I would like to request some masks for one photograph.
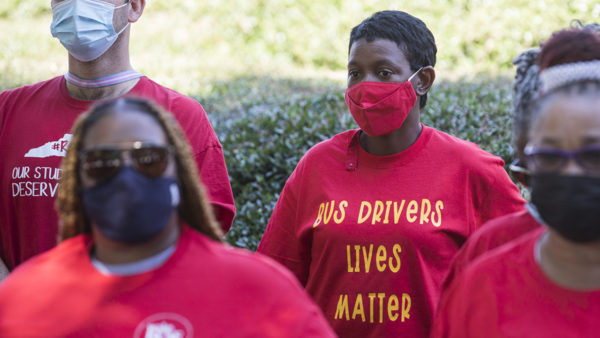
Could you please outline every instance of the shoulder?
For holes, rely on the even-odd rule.
[[[317,163],[329,165],[331,161],[343,163],[348,150],[348,148],[352,139],[359,130],[355,129],[342,132],[326,140],[319,142],[308,150],[299,162],[303,165]]]
[[[497,286],[507,283],[517,270],[527,269],[533,259],[534,250],[534,246],[537,240],[545,230],[541,227],[537,229],[525,234],[513,241],[508,242],[483,254],[474,260],[464,271],[457,284],[461,284],[460,280],[472,286],[485,280]]]
[[[483,224],[469,239],[465,245],[475,251],[477,251],[477,254],[493,249],[513,240],[540,227],[539,223],[532,217],[526,209],[495,218]]]
[[[173,113],[181,111],[185,109],[193,108],[195,110],[199,110],[203,113],[205,112],[199,102],[185,95],[174,90],[161,85],[154,81],[146,77],[142,77],[132,92],[133,95],[138,95],[152,99],[157,103]]]
[[[37,93],[42,92],[46,89],[56,90],[57,86],[62,82],[63,76],[58,76],[51,79],[33,84],[23,86],[11,89],[5,90],[0,93],[0,103],[4,103],[11,100],[16,101],[22,99],[26,99]]]
[[[503,161],[500,157],[491,154],[483,150],[476,144],[472,142],[464,140],[431,127],[426,127],[431,133],[430,147],[437,152],[443,152],[446,157],[456,159],[470,166],[480,166],[483,164],[495,164],[501,166],[505,165]]]
[[[18,294],[23,292],[27,293],[33,290],[56,290],[73,281],[70,277],[74,274],[79,275],[79,264],[81,257],[86,256],[91,242],[90,236],[79,235],[64,241],[52,249],[30,259],[17,267],[0,285],[0,299],[9,298],[13,296],[17,299],[27,299],[25,298],[19,298]],[[61,276],[61,278],[47,278],[50,276]]]

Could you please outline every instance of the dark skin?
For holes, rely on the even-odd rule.
[[[120,109],[98,120],[88,131],[83,140],[83,149],[90,149],[103,146],[128,147],[137,141],[150,144],[167,145],[166,135],[156,120],[148,114],[142,112],[122,110]],[[94,240],[94,248],[97,259],[107,264],[123,264],[138,261],[152,256],[161,252],[177,242],[180,233],[177,214],[174,212],[164,229],[158,235],[146,242],[132,244],[119,242],[105,236],[92,221],[92,233]],[[91,187],[98,183],[93,179],[87,176],[84,171],[80,170],[81,185],[84,189]],[[176,177],[176,166],[174,158],[170,155],[169,164],[162,176],[169,177]],[[125,157],[125,165],[131,165],[131,160]]]
[[[529,137],[529,144],[535,147],[551,148],[572,151],[585,146],[600,145],[600,98],[591,95],[583,96],[573,95],[560,95],[547,102],[540,111],[537,119],[532,126]],[[581,290],[595,290],[600,288],[600,240],[587,243],[578,243],[569,241],[551,228],[540,238],[537,244],[540,255],[538,263],[548,277],[556,283],[570,289]],[[567,165],[559,172],[564,175],[583,176],[589,175],[599,177],[600,173],[588,173],[571,158]]]
[[[405,82],[416,70],[411,69],[409,63],[402,50],[395,42],[385,39],[379,39],[369,42],[365,39],[359,39],[353,43],[349,51],[348,74],[348,88],[363,81],[380,82]],[[416,103],[412,108],[408,116],[400,128],[387,135],[375,136],[369,136],[361,131],[360,140],[361,146],[368,152],[375,155],[383,156],[396,154],[406,149],[415,142],[421,132],[419,98],[429,91],[435,79],[435,71],[430,65],[422,69],[411,81],[417,97]]]

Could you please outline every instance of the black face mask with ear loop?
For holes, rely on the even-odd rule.
[[[600,177],[584,176],[570,176],[551,173],[532,174],[530,178],[531,188],[531,201],[544,223],[568,240],[579,243],[587,243],[600,240]]]

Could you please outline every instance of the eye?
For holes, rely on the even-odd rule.
[[[358,78],[359,74],[359,72],[355,70],[349,70],[348,73],[348,77],[354,79]]]
[[[390,78],[392,74],[392,72],[388,70],[381,70],[377,72],[378,76],[378,77],[385,80]]]

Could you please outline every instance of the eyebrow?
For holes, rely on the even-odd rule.
[[[378,59],[380,60],[376,60],[373,64],[378,65],[376,66],[382,65],[389,64],[397,68],[399,68],[401,67],[394,62],[389,59]],[[348,63],[348,67],[358,65],[359,63],[355,61],[351,61]]]

